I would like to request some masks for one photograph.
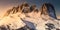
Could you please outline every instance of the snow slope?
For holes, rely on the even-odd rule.
[[[45,29],[49,27],[45,24],[47,24],[50,23],[54,25],[54,29],[53,27],[52,30],[56,30],[57,28],[60,29],[60,26],[59,21],[53,18],[46,15],[38,16],[37,17],[37,13],[31,12],[33,13],[23,14],[24,13],[20,14],[21,13],[12,14],[8,16],[7,16],[0,20],[0,26],[4,25],[4,26],[8,25],[11,29],[18,29],[25,26],[26,24],[29,28],[33,29],[40,30],[47,30]],[[40,11],[38,14],[39,15],[40,15]],[[11,24],[11,25],[10,26],[10,24]]]
[[[29,9],[30,8],[28,4],[24,4],[24,5],[22,4],[23,6],[21,7],[22,9],[20,9],[20,6],[17,7],[15,7],[7,11],[6,14],[3,16],[3,18],[0,19],[0,29],[3,29],[5,27],[6,29],[8,29],[8,30],[16,30],[19,29],[19,30],[24,29],[24,30],[28,30],[29,29],[29,30],[60,30],[60,20],[57,19],[54,8],[51,4],[48,3],[45,3],[45,4],[44,3],[42,7],[44,7],[44,8],[42,8],[41,13],[40,10],[36,10],[35,6],[32,6],[32,9],[34,9],[34,10]],[[25,5],[28,5],[28,7],[26,7]],[[29,9],[28,11],[27,9]],[[26,13],[24,13],[25,11]],[[49,7],[51,7],[49,8]],[[25,8],[27,8],[25,9]],[[30,11],[32,11],[30,12]],[[48,7],[47,7],[48,6]],[[28,8],[29,7],[29,8]],[[23,10],[24,9],[24,10]],[[36,11],[35,11],[36,10]],[[37,12],[36,12],[37,11]],[[5,29],[4,30],[5,30]]]

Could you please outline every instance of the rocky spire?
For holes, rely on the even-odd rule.
[[[22,9],[22,13],[26,13],[30,12],[29,4],[27,3],[23,3],[21,7]]]
[[[38,12],[38,8],[37,10],[36,5],[31,5],[30,10],[30,12],[35,11],[33,12]]]
[[[21,6],[13,7],[12,9],[7,10],[5,14],[4,15],[4,16],[8,16],[10,14],[14,14],[18,12],[21,12],[22,11],[22,7],[20,7],[23,5],[19,5]]]
[[[57,19],[55,12],[54,6],[52,4],[48,3],[44,3],[42,6],[41,11],[41,16],[42,14],[47,15],[53,18]]]

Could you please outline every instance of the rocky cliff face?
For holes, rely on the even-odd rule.
[[[14,7],[11,9],[6,12],[8,13],[5,13],[4,18],[3,17],[0,21],[0,29],[3,30],[60,30],[60,21],[58,21],[56,16],[54,7],[50,4],[48,3],[43,4],[41,10],[41,11],[36,8],[36,5],[29,6],[27,3],[24,3],[19,6],[15,7]]]
[[[43,15],[47,15],[53,18],[57,19],[55,12],[54,6],[53,5],[49,3],[44,3],[46,4],[43,4],[41,12],[41,16],[43,13]]]

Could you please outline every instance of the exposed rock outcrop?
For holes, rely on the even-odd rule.
[[[45,3],[42,5],[41,12],[39,12],[41,11],[36,8],[36,5],[31,5],[31,7],[28,3],[24,3],[19,6],[15,7],[13,7],[13,8],[8,10],[5,14],[4,16],[7,16],[3,18],[0,20],[0,29],[2,30],[6,30],[4,29],[9,30],[60,30],[60,24],[58,20],[57,19],[55,12],[55,10],[52,4],[48,3]],[[3,25],[3,26],[2,27],[2,25]]]
[[[56,14],[54,13],[56,13],[53,5],[49,3],[44,3],[42,6],[41,11],[41,15],[44,14],[42,15],[47,15],[53,18],[57,19]]]

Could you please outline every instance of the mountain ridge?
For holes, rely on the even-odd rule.
[[[9,10],[5,13],[4,17],[0,20],[0,26],[4,26],[5,28],[9,30],[13,30],[14,29],[14,30],[21,30],[22,29],[22,30],[28,30],[29,29],[29,30],[56,30],[59,29],[60,30],[60,21],[58,21],[57,17],[56,17],[56,15],[55,15],[55,10],[53,9],[54,7],[52,5],[50,6],[50,4],[49,3],[45,3],[42,5],[43,8],[41,8],[41,11],[36,8],[36,5],[29,6],[27,3],[23,3],[22,5],[16,7],[14,7],[12,9]],[[10,27],[8,28],[8,26]],[[52,7],[51,7],[52,6]],[[50,7],[50,8],[49,8]],[[52,7],[53,7],[53,8]],[[52,13],[51,13],[52,12]],[[8,26],[7,25],[8,25]],[[1,27],[2,28],[2,27]],[[1,30],[2,30],[2,29]]]

